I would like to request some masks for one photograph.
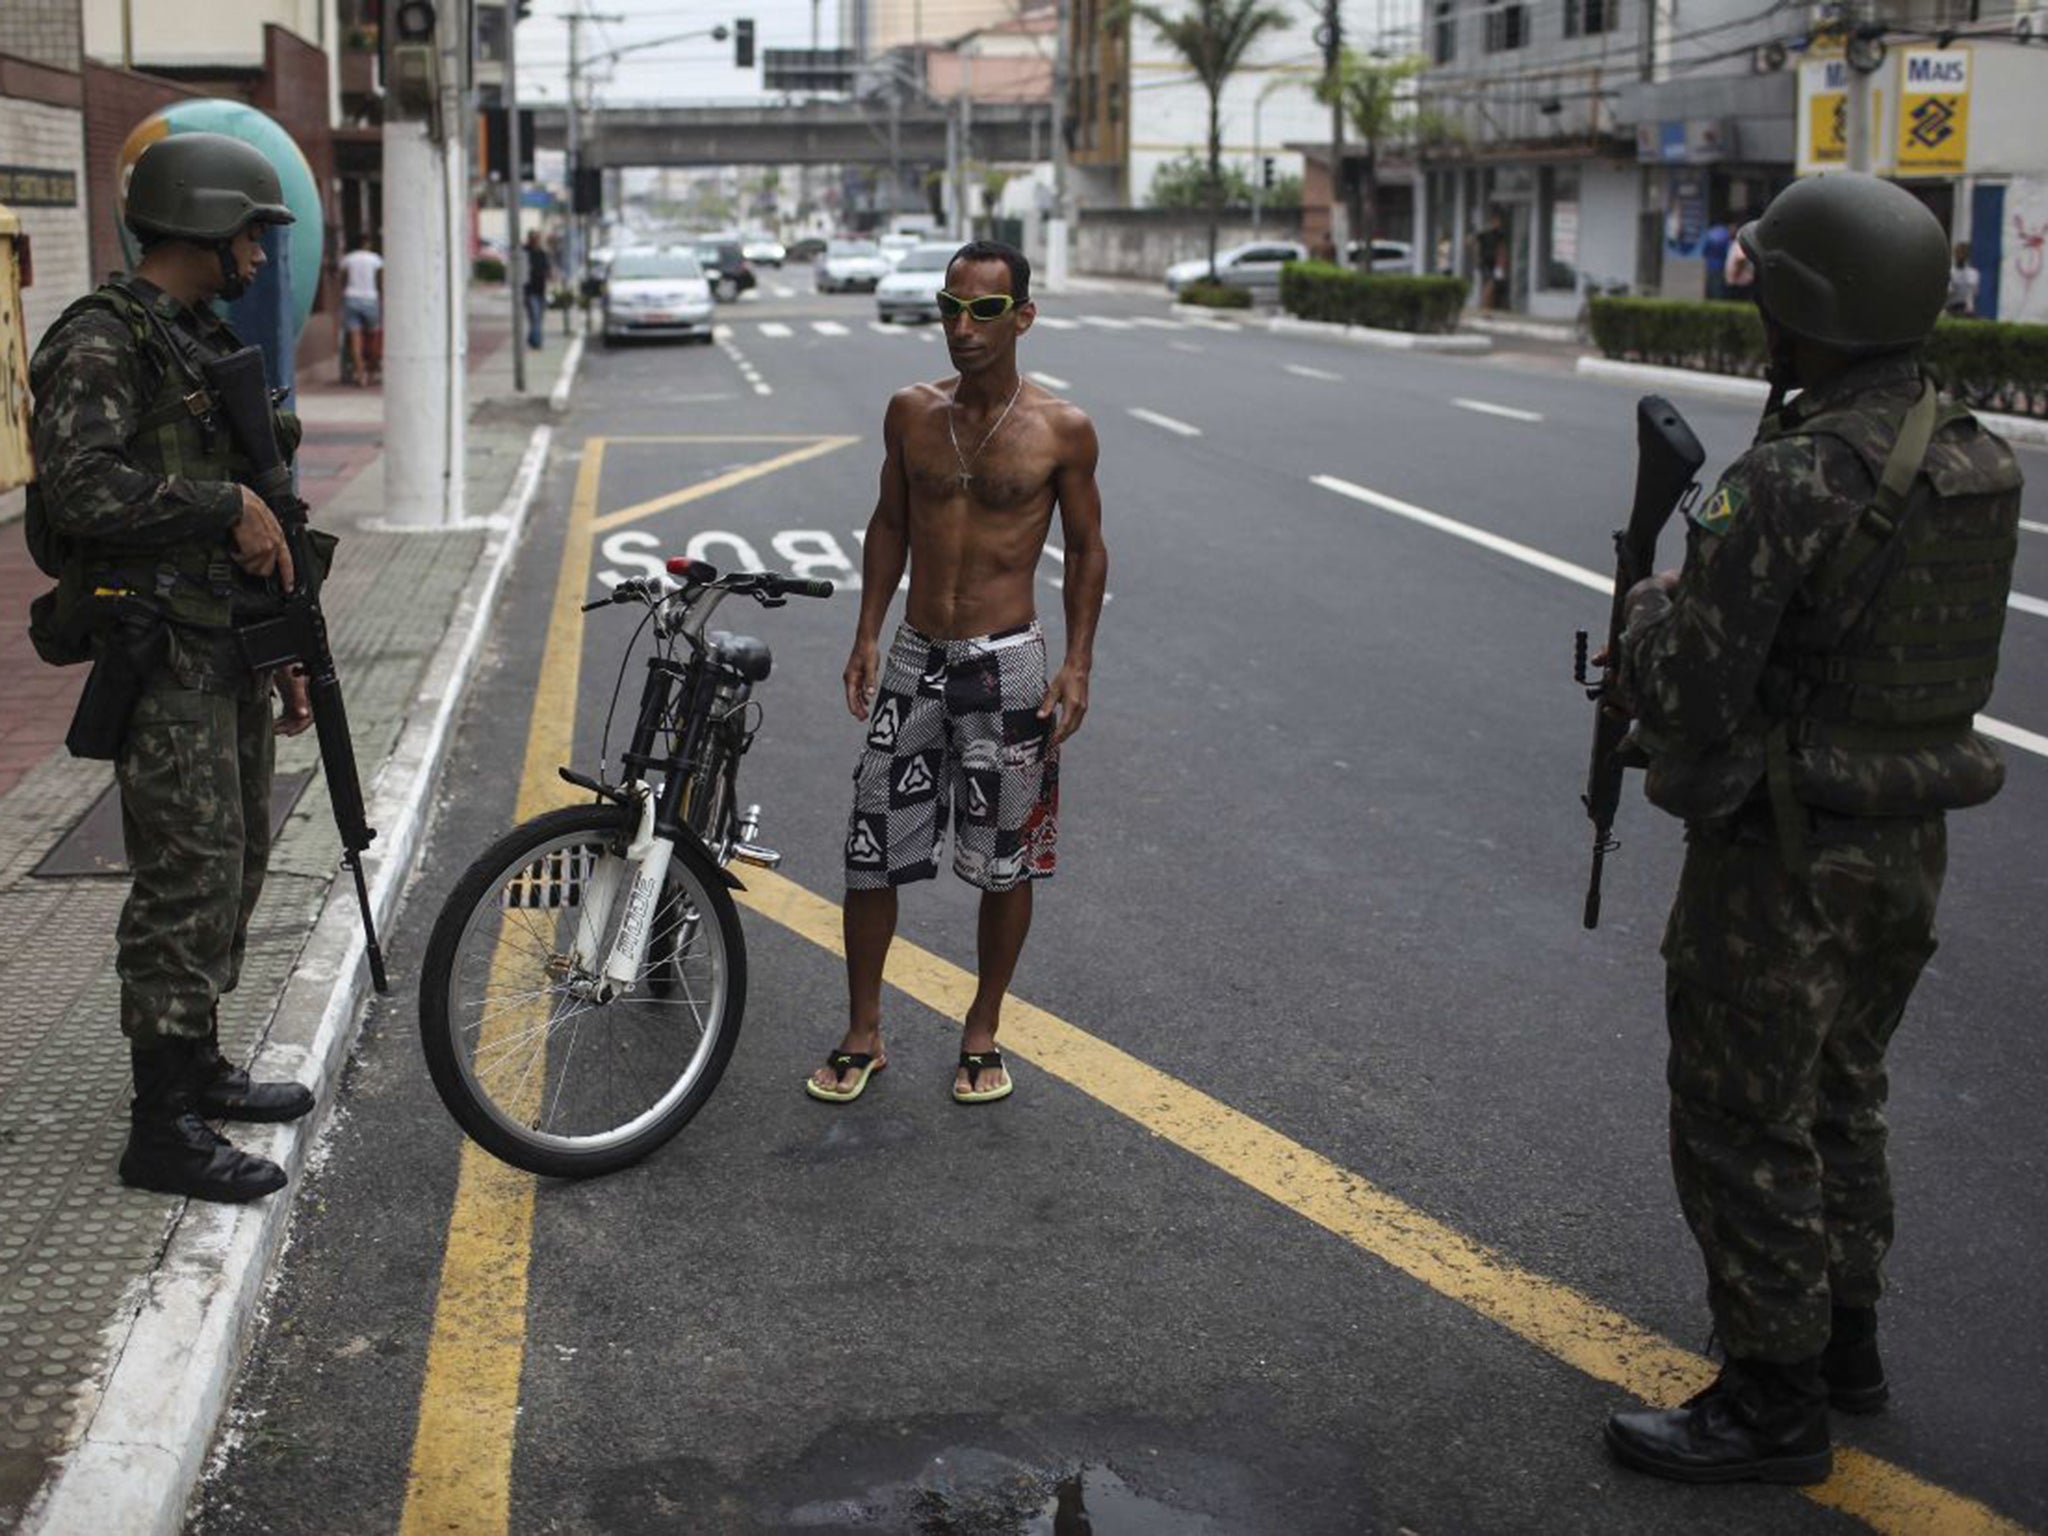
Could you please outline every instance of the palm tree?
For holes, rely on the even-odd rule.
[[[1340,92],[1347,116],[1366,149],[1358,201],[1363,207],[1347,207],[1347,223],[1369,256],[1376,231],[1377,163],[1380,150],[1438,131],[1439,125],[1418,111],[1408,84],[1429,65],[1420,55],[1402,58],[1362,57],[1348,48],[1341,51],[1335,75],[1335,91]],[[1316,97],[1328,106],[1334,92],[1329,76],[1317,83]],[[1347,193],[1340,165],[1333,168],[1333,201]]]
[[[1289,27],[1289,14],[1261,0],[1189,0],[1188,10],[1169,15],[1160,5],[1140,2],[1129,5],[1129,12],[1146,20],[1169,47],[1179,54],[1201,83],[1208,97],[1207,173],[1208,260],[1212,279],[1215,273],[1222,183],[1220,98],[1228,80],[1237,72],[1252,44],[1264,33]]]

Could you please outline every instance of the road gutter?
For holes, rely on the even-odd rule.
[[[1486,335],[1466,333],[1416,333],[1304,320],[1288,316],[1275,316],[1267,322],[1267,328],[1275,334],[1292,335],[1385,349],[1456,354],[1482,354],[1492,351],[1492,338]]]

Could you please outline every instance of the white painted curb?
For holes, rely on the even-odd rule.
[[[1674,390],[1743,403],[1761,404],[1768,398],[1769,387],[1764,381],[1699,371],[1586,356],[1577,360],[1576,370],[1581,376],[1612,382]],[[1986,428],[2013,443],[2048,447],[2048,421],[1993,412],[1976,412],[1977,418]]]
[[[575,378],[586,344],[586,335],[579,331],[572,338],[566,352],[559,376],[550,393],[549,402],[551,410],[560,413],[568,409]]]
[[[1490,336],[1462,333],[1441,334],[1403,332],[1325,322],[1308,321],[1288,316],[1277,316],[1267,322],[1268,329],[1277,334],[1289,334],[1387,349],[1457,354],[1481,354],[1493,350]]]
[[[316,1112],[294,1125],[243,1128],[240,1144],[281,1164],[292,1178],[292,1196],[237,1207],[187,1202],[126,1336],[110,1339],[115,1359],[89,1423],[21,1526],[23,1536],[177,1536],[230,1393],[313,1146],[333,1106],[334,1089],[356,1035],[359,1007],[368,989],[365,946],[351,877],[337,874],[257,1055],[264,1073],[308,1082],[318,1097]],[[372,906],[381,933],[390,921],[416,858],[458,705],[476,666],[490,615],[538,488],[553,427],[537,426],[501,512],[503,527],[486,547],[484,581],[469,586],[422,679],[398,742],[370,788],[368,817],[380,832],[367,861]]]

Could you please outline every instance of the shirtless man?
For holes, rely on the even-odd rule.
[[[1013,1084],[995,1044],[1000,1008],[1030,925],[1033,883],[1054,873],[1059,746],[1080,726],[1087,710],[1093,641],[1105,589],[1107,555],[1100,531],[1096,433],[1083,411],[1020,378],[1015,347],[1034,319],[1027,259],[1005,243],[976,240],[953,257],[939,301],[954,378],[899,390],[886,409],[880,493],[864,547],[861,612],[844,679],[849,710],[869,726],[846,843],[847,895],[843,914],[851,1019],[840,1046],[805,1084],[808,1094],[831,1103],[852,1102],[886,1061],[880,1030],[882,971],[897,923],[897,886],[935,876],[949,819],[954,825],[954,873],[980,890],[977,994],[968,1012],[953,1096],[964,1104],[1006,1098]],[[1035,576],[1057,505],[1065,542],[1065,658],[1050,682],[1034,603]],[[907,562],[911,572],[906,614],[883,663],[878,636]]]

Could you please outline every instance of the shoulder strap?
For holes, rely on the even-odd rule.
[[[1877,491],[1833,558],[1823,568],[1816,581],[1816,591],[1823,593],[1837,592],[1868,564],[1890,547],[1904,525],[1911,503],[1911,490],[1924,465],[1932,437],[1944,414],[1932,381],[1923,381],[1921,394],[1906,412],[1880,474]]]

